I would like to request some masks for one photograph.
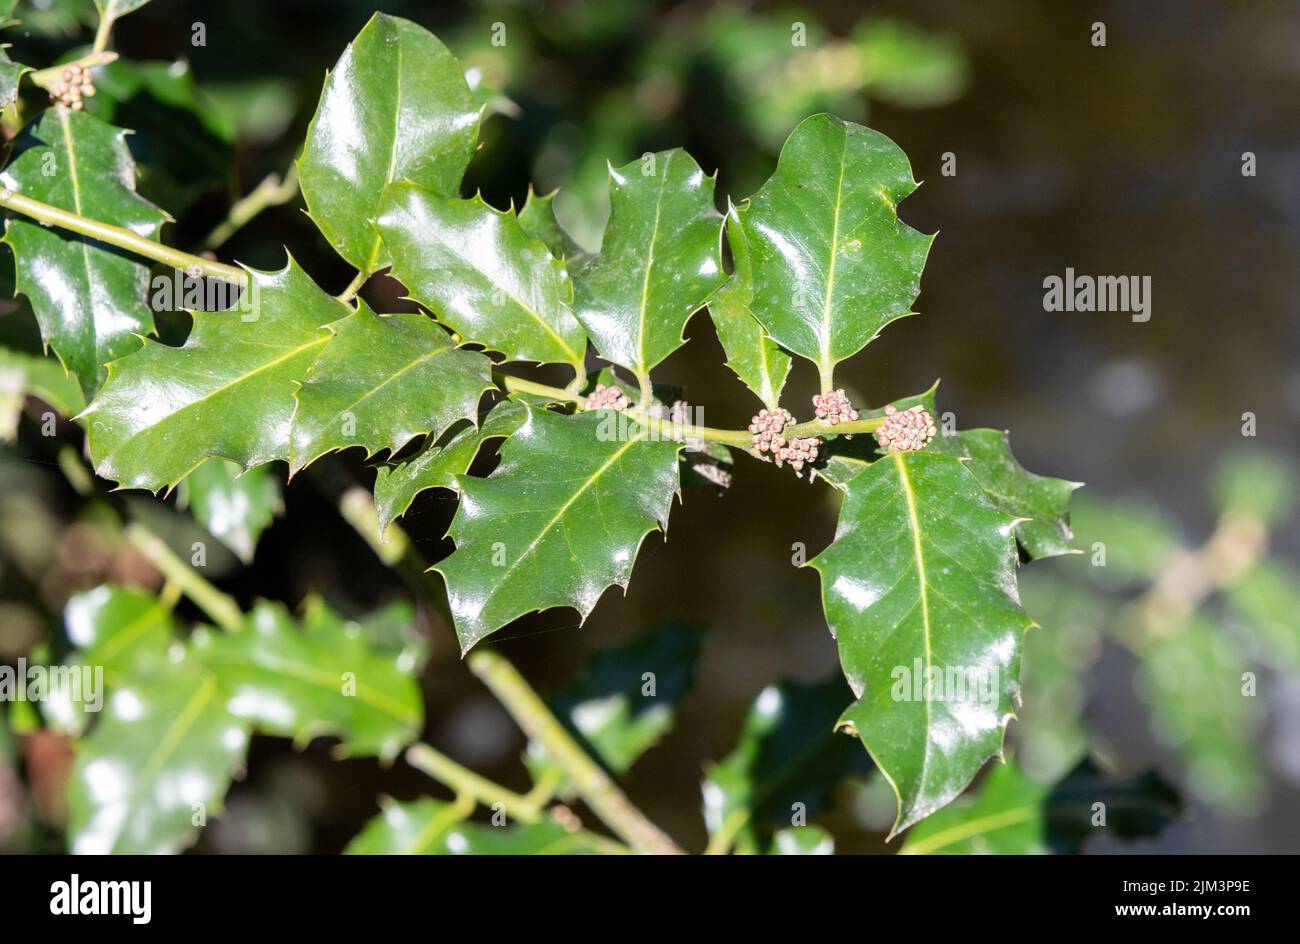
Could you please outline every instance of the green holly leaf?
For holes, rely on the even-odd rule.
[[[148,304],[149,267],[115,248],[17,217],[9,219],[4,239],[16,254],[16,290],[29,298],[45,342],[79,381],[85,394],[92,395],[104,379],[106,363],[136,348],[136,336],[154,332],[154,319]],[[122,132],[90,115],[59,106],[46,110],[15,144],[15,157],[0,174],[0,182],[5,188],[92,219],[107,220],[154,240],[168,215],[135,193],[135,169]]]
[[[72,597],[65,606],[64,623],[67,639],[76,648],[64,661],[65,666],[82,671],[80,693],[61,687],[51,691],[42,706],[43,713],[52,726],[69,733],[81,733],[102,706],[105,684],[114,688],[125,683],[138,674],[163,664],[169,647],[175,640],[175,628],[170,609],[152,595],[139,590],[123,587],[102,585]],[[101,673],[97,681],[93,673]]]
[[[987,854],[1008,855],[1077,854],[1088,837],[1104,834],[1128,840],[1155,835],[1182,811],[1178,795],[1158,774],[1151,772],[1120,782],[1104,776],[1087,757],[1064,780],[1052,787],[1030,779],[1016,763],[996,764],[972,795],[962,798],[909,830],[900,854]],[[1098,802],[1105,811],[1105,825],[1093,822]]]
[[[774,826],[789,826],[797,812],[809,816],[829,807],[836,787],[845,776],[868,771],[870,764],[851,739],[835,732],[836,721],[853,695],[838,675],[816,684],[788,682],[761,691],[746,717],[736,749],[709,770],[703,785],[704,814],[714,848],[726,848],[734,842],[739,852],[760,852]]]
[[[301,746],[322,735],[340,739],[339,753],[350,756],[376,755],[389,760],[417,737],[424,720],[419,686],[400,668],[394,654],[374,652],[358,625],[318,616],[301,629],[280,605],[262,602],[255,607],[239,630],[228,634],[199,628],[192,639],[196,655],[214,672],[229,703],[230,712],[268,733],[291,737]]]
[[[84,400],[76,379],[69,376],[61,365],[51,358],[0,348],[0,442],[13,441],[25,398],[30,395],[38,397],[66,416],[74,415],[84,408]]]
[[[225,457],[246,469],[275,460],[288,460],[295,389],[332,336],[322,326],[352,313],[353,309],[324,292],[292,260],[279,272],[249,271],[254,302],[249,312],[195,312],[193,330],[183,347],[174,348],[149,340],[137,351],[113,363],[103,389],[82,415],[88,430],[89,449],[98,474],[129,488],[159,489],[174,486],[209,456]]]
[[[626,587],[640,543],[653,529],[666,527],[669,509],[678,489],[677,456],[680,444],[619,434],[621,414],[601,410],[568,417],[529,406],[527,419],[503,446],[501,463],[489,479],[457,476],[462,501],[449,531],[457,549],[436,567],[444,578],[462,652],[520,615],[557,606],[574,607],[584,621],[606,588],[613,584]]]
[[[382,532],[394,520],[406,512],[418,494],[431,488],[443,488],[456,492],[457,486],[456,477],[468,472],[483,445],[490,440],[509,437],[527,417],[527,408],[514,400],[506,400],[493,407],[477,428],[468,422],[450,430],[439,439],[430,439],[422,450],[407,460],[378,468],[374,487],[374,497]]]
[[[519,223],[526,233],[546,245],[552,255],[568,264],[579,264],[586,258],[586,253],[563,228],[554,213],[553,202],[556,192],[545,195],[536,194],[530,186],[523,208],[518,211]]]
[[[834,365],[858,352],[889,323],[910,313],[932,239],[899,221],[896,205],[917,188],[906,155],[890,139],[870,129],[823,114],[804,119],[785,142],[774,174],[740,211],[753,271],[752,310],[776,344],[817,364],[824,379],[830,377]]]
[[[193,839],[195,804],[203,804],[209,817],[219,813],[234,770],[242,765],[248,743],[247,726],[227,710],[215,678],[188,654],[139,675],[113,690],[91,734],[78,740],[75,765],[68,788],[69,811],[68,836],[70,851],[76,854],[157,854],[177,852]]]
[[[826,618],[838,645],[843,671],[858,700],[843,713],[839,725],[859,736],[898,796],[898,815],[890,837],[955,799],[991,755],[998,754],[1017,699],[1021,638],[1033,623],[1020,607],[1015,588],[1016,546],[1012,532],[1013,518],[996,509],[959,458],[924,451],[889,454],[848,482],[834,542],[809,564],[821,574]]]
[[[448,198],[412,184],[397,184],[388,189],[377,223],[393,262],[392,275],[406,286],[410,297],[435,313],[439,320],[457,332],[462,342],[476,343],[516,360],[582,365],[587,337],[570,308],[573,288],[563,264],[553,257],[543,242],[527,234],[513,212],[495,210],[478,196],[469,200]]]
[[[1015,527],[1016,537],[1031,560],[1078,552],[1071,545],[1072,535],[1069,522],[1069,506],[1071,495],[1082,483],[1035,475],[1027,471],[1012,455],[1007,431],[989,429],[974,429],[936,437],[926,448],[930,451],[970,459],[966,464],[995,506],[1020,520]]]
[[[237,554],[246,565],[252,563],[260,535],[284,509],[280,482],[269,465],[259,466],[245,472],[237,464],[221,458],[210,458],[202,462],[179,483],[178,500],[181,507],[188,507],[196,520],[215,537]]]
[[[5,47],[0,47],[0,108],[7,107],[13,104],[17,99],[20,80],[25,73],[32,71],[30,67],[12,61],[5,51]]]
[[[550,708],[588,752],[614,774],[623,774],[672,728],[677,705],[690,688],[705,634],[697,628],[671,622],[626,646],[601,651],[594,656],[575,683],[549,700]],[[542,747],[534,742],[529,745],[529,763],[535,780],[540,778],[551,763]]]
[[[425,798],[409,803],[388,802],[382,813],[371,820],[346,848],[345,854],[530,855],[557,854],[580,854],[586,850],[581,836],[569,832],[549,818],[530,824],[516,824],[509,827],[488,826],[464,821],[465,813],[448,804],[433,799]]]
[[[791,364],[791,358],[770,339],[755,317],[750,306],[753,296],[753,284],[747,237],[734,205],[728,208],[727,233],[734,261],[734,273],[709,302],[708,307],[720,341],[727,356],[727,365],[748,388],[771,410],[777,407]]]
[[[295,472],[328,452],[355,446],[365,447],[367,457],[384,448],[396,453],[415,437],[427,433],[437,437],[459,419],[474,420],[482,393],[492,387],[489,359],[481,353],[457,349],[443,329],[423,314],[377,315],[362,302],[355,313],[328,326],[333,336],[307,374],[298,393],[290,446],[290,472]]]
[[[834,855],[834,840],[830,833],[814,824],[780,830],[774,836],[768,855]]]
[[[474,102],[458,61],[432,33],[407,20],[376,13],[346,50],[326,80],[318,108],[310,124],[299,166],[302,192],[311,215],[329,242],[344,259],[361,271],[371,274],[389,263],[388,249],[373,228],[386,185],[407,180],[444,196],[455,196],[476,144],[481,110]]]
[[[679,148],[650,155],[610,172],[611,213],[600,252],[575,274],[575,310],[603,358],[643,376],[684,343],[683,332],[687,321],[725,280],[721,262],[721,217],[714,204],[715,177],[707,177],[689,154]]]

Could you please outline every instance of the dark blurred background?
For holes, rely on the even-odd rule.
[[[1094,501],[1148,495],[1195,545],[1215,523],[1206,488],[1220,456],[1249,444],[1291,462],[1300,444],[1300,11],[1296,2],[944,0],[778,4],[519,2],[386,2],[381,9],[428,26],[478,75],[495,105],[467,183],[499,206],[563,185],[560,215],[589,249],[600,240],[605,160],[621,165],[646,151],[682,145],[719,178],[719,198],[744,199],[771,173],[780,143],[801,117],[824,109],[870,124],[902,145],[924,185],[899,211],[916,229],[938,233],[914,317],[895,324],[839,374],[858,401],[875,405],[942,380],[939,405],[963,427],[1004,426],[1028,469],[1086,482]],[[821,616],[817,575],[790,564],[796,541],[815,555],[832,537],[836,502],[832,490],[741,459],[730,491],[688,490],[664,542],[648,539],[626,598],[611,590],[582,629],[566,610],[521,620],[498,635],[505,651],[542,690],[566,683],[590,650],[634,638],[663,619],[683,618],[710,630],[698,678],[670,738],[634,769],[628,790],[646,812],[692,848],[705,841],[697,797],[703,766],[730,751],[745,710],[762,687],[784,676],[813,681],[836,669],[836,651]],[[155,2],[118,24],[115,46],[131,59],[184,59],[236,129],[237,190],[296,158],[325,73],[376,7],[372,2]],[[259,738],[225,816],[201,837],[201,851],[338,851],[373,813],[376,792],[413,797],[427,784],[406,767],[332,761],[321,744],[296,754],[286,742]],[[261,595],[295,603],[314,589],[354,613],[404,593],[307,480],[286,490],[286,516],[266,533],[252,569],[232,569],[222,583],[245,600]],[[1231,810],[1192,799],[1192,816],[1135,850],[1295,851],[1300,848],[1300,686],[1282,679],[1269,689],[1258,747],[1268,787],[1254,804]],[[522,740],[505,714],[459,664],[452,632],[429,616],[434,654],[425,678],[429,740],[468,765],[523,790]],[[1080,686],[1090,741],[1120,770],[1180,769],[1144,724],[1129,654],[1103,646]],[[729,372],[706,314],[656,379],[684,386],[711,426],[741,427],[758,405]],[[268,211],[226,245],[221,256],[275,268],[286,246],[327,289],[339,292],[352,276],[294,203]],[[1152,320],[1136,324],[1124,313],[1046,313],[1042,279],[1070,267],[1080,273],[1151,276]],[[845,849],[882,849],[879,785],[849,794],[835,815]],[[431,559],[447,553],[442,537],[455,503],[445,493],[425,492],[404,522]],[[193,245],[224,213],[228,198],[221,185],[195,197],[172,238]],[[71,26],[69,37],[14,39],[51,56],[88,35]],[[804,405],[815,390],[815,373],[797,365],[786,397]],[[44,488],[51,508],[71,507],[76,496],[55,478]],[[1295,519],[1277,533],[1276,552],[1300,555]],[[368,482],[371,473],[349,454],[332,471]],[[396,285],[373,284],[367,297],[394,310]],[[1257,414],[1258,436],[1242,439],[1242,413]],[[807,47],[790,45],[794,23],[806,25]],[[207,46],[190,45],[194,23],[205,23]],[[1242,176],[1243,152],[1256,155],[1256,176]],[[506,46],[492,46],[493,23],[505,23]],[[1096,22],[1106,24],[1106,46],[1092,44]],[[955,157],[955,176],[940,174],[945,153]]]

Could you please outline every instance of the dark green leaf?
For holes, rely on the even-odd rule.
[[[704,633],[695,627],[668,623],[629,645],[596,653],[576,683],[549,700],[555,714],[596,759],[614,774],[624,773],[672,728],[677,704],[690,688]],[[546,764],[544,749],[533,743],[530,748],[535,778],[540,775],[540,766]]]
[[[712,835],[724,834],[741,852],[759,852],[767,834],[773,826],[789,826],[797,813],[809,816],[829,807],[833,792],[840,780],[851,773],[868,771],[870,765],[853,741],[835,731],[836,721],[853,695],[836,675],[819,684],[786,683],[766,688],[757,698],[746,719],[736,749],[709,771],[703,786],[705,820]]]
[[[526,233],[546,245],[554,257],[570,264],[581,262],[587,255],[563,228],[556,217],[552,205],[556,194],[538,195],[530,187],[523,207],[518,214],[520,224]]]
[[[792,359],[772,341],[754,316],[750,306],[753,296],[753,284],[747,237],[736,210],[733,205],[729,210],[727,221],[727,234],[734,262],[734,273],[709,302],[709,308],[719,339],[727,356],[727,364],[742,382],[770,409],[777,407]]]
[[[17,290],[29,298],[46,342],[77,377],[87,395],[93,394],[105,377],[104,365],[138,346],[135,336],[154,332],[154,319],[148,304],[149,267],[120,250],[21,218],[9,220],[4,241],[13,248],[17,267]],[[15,145],[15,157],[0,175],[0,183],[10,190],[93,219],[109,221],[148,238],[156,238],[167,214],[140,197],[134,190],[135,168],[125,142],[125,133],[90,115],[59,106],[48,109]]]
[[[1011,453],[1007,432],[993,429],[975,429],[936,437],[927,447],[928,451],[968,458],[967,465],[995,507],[1022,520],[1015,527],[1017,539],[1031,559],[1055,556],[1074,552],[1069,521],[1069,504],[1072,493],[1083,484],[1060,479],[1039,476],[1025,470]]]
[[[307,374],[298,394],[291,437],[290,472],[295,472],[327,452],[362,445],[368,457],[383,448],[395,453],[418,435],[429,433],[436,438],[459,419],[475,420],[482,392],[492,387],[489,360],[481,353],[456,349],[444,330],[423,314],[377,315],[361,302],[357,312],[328,326],[333,336]]]
[[[970,854],[1037,855],[1053,853],[1078,853],[1087,838],[1105,833],[1125,840],[1155,835],[1182,810],[1177,793],[1156,774],[1150,772],[1123,782],[1103,777],[1094,764],[1086,757],[1067,778],[1052,787],[1035,782],[1014,763],[996,764],[972,795],[960,800],[909,830],[901,854]]]
[[[407,287],[407,293],[460,335],[460,340],[506,354],[507,359],[582,365],[587,338],[570,308],[573,288],[564,267],[539,240],[527,234],[513,212],[497,211],[478,197],[468,200],[449,198],[411,184],[399,184],[389,188],[377,223],[393,262],[393,275]]]
[[[302,191],[314,221],[341,256],[358,269],[369,274],[389,264],[388,253],[373,226],[386,185],[406,179],[445,196],[455,196],[477,141],[480,107],[474,104],[459,62],[433,34],[409,21],[379,13],[372,17],[329,74],[299,162]]]
[[[586,263],[575,275],[575,309],[602,357],[642,376],[682,345],[684,325],[724,280],[720,251],[722,219],[713,202],[715,178],[706,176],[687,152],[677,149],[646,156],[610,172],[611,213],[600,254]]]
[[[421,451],[407,460],[379,468],[374,485],[374,496],[381,527],[385,531],[391,522],[407,511],[417,495],[431,487],[457,491],[456,477],[468,472],[481,447],[491,439],[508,438],[527,417],[526,407],[513,400],[507,400],[495,406],[478,427],[465,423],[437,440],[431,439]]]
[[[803,120],[783,147],[775,173],[739,212],[748,243],[753,275],[752,311],[778,345],[817,364],[826,378],[834,365],[858,352],[890,322],[910,313],[932,239],[908,227],[897,217],[897,204],[917,188],[906,155],[889,138],[867,128],[823,114]]]
[[[602,411],[566,416],[530,407],[527,419],[501,449],[502,462],[489,479],[458,476],[462,502],[449,532],[457,549],[436,568],[446,579],[451,610],[463,652],[519,615],[556,606],[573,606],[584,620],[609,585],[627,585],[638,548],[647,534],[666,525],[670,506],[678,488],[677,443],[620,435],[617,413]]]
[[[833,545],[808,564],[821,573],[826,618],[839,647],[842,669],[858,700],[844,712],[840,724],[860,737],[898,796],[898,816],[891,836],[944,806],[962,791],[989,757],[1001,752],[1004,732],[1018,698],[1020,650],[1024,633],[1033,623],[1019,605],[1015,584],[1016,549],[1011,518],[991,505],[973,475],[955,458],[925,451],[889,454],[849,481]]]
[[[234,311],[195,313],[193,331],[181,349],[146,340],[141,349],[112,364],[105,386],[83,415],[88,428],[89,448],[98,474],[128,487],[154,490],[175,485],[209,456],[221,456],[246,468],[289,457],[291,420],[295,405],[294,392],[331,336],[322,326],[351,313],[352,309],[325,293],[292,260],[279,272],[250,271],[253,308],[246,314]]]

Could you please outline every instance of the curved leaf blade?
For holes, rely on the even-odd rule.
[[[246,565],[252,562],[261,533],[284,511],[280,482],[269,466],[259,466],[245,472],[235,463],[215,457],[204,461],[179,483],[178,502],[181,507],[188,507],[196,520],[215,537],[237,554]]]
[[[466,424],[438,440],[430,440],[423,450],[407,460],[378,468],[374,487],[374,497],[382,533],[393,520],[405,513],[418,495],[427,489],[442,488],[455,492],[458,488],[456,477],[468,472],[483,445],[491,439],[508,438],[526,418],[527,410],[515,400],[507,400],[495,406],[477,428],[470,424]]]
[[[462,652],[520,615],[564,605],[576,609],[584,620],[609,585],[627,585],[638,549],[647,534],[666,525],[671,502],[678,490],[678,443],[616,435],[618,414],[602,411],[567,416],[529,407],[527,419],[502,448],[502,462],[489,479],[457,476],[462,501],[448,533],[456,541],[456,551],[434,568],[443,575]]]
[[[195,313],[193,330],[183,347],[174,348],[149,340],[137,351],[113,363],[101,393],[84,412],[90,452],[99,476],[118,481],[122,487],[156,490],[174,486],[209,456],[221,456],[247,469],[273,460],[288,460],[295,388],[331,336],[322,326],[352,313],[351,308],[322,291],[292,259],[279,272],[250,271],[250,288],[256,299],[251,318],[232,311]]]
[[[335,250],[358,270],[371,274],[388,264],[388,253],[373,226],[386,185],[407,179],[442,195],[455,196],[476,144],[481,109],[473,101],[459,62],[433,34],[410,21],[377,12],[353,41],[327,77],[299,164],[301,188],[312,217]]]
[[[967,465],[995,506],[1021,520],[1016,525],[1016,536],[1030,558],[1035,559],[1073,553],[1069,514],[1070,497],[1082,484],[1033,474],[1020,465],[1011,451],[1008,435],[1005,431],[992,429],[973,429],[936,437],[927,448],[931,451],[968,459]]]
[[[234,770],[243,763],[248,741],[246,725],[228,712],[214,677],[189,656],[138,675],[112,693],[94,730],[79,741],[77,758],[69,786],[69,847],[75,854],[173,854],[193,839],[194,803],[204,803],[210,816],[219,813]]]
[[[748,243],[754,280],[752,310],[771,338],[782,347],[814,362],[826,378],[835,364],[858,352],[892,321],[909,313],[920,288],[920,276],[933,240],[899,221],[896,205],[917,188],[906,156],[893,141],[873,130],[823,114],[804,119],[785,142],[774,174],[739,212]]]
[[[959,459],[923,451],[886,455],[848,482],[834,542],[809,564],[820,572],[827,621],[837,641],[843,671],[858,700],[843,713],[839,724],[859,736],[898,796],[899,810],[891,836],[945,805],[961,793],[987,759],[1001,751],[1004,733],[1019,695],[1019,661],[1023,634],[1033,623],[1020,607],[1015,584],[1016,550],[1010,517],[997,510]]]
[[[752,312],[753,285],[747,238],[733,205],[729,210],[727,221],[727,234],[734,261],[734,273],[707,304],[719,339],[727,356],[727,365],[748,388],[770,409],[776,408],[791,365],[791,357],[770,339]]]
[[[148,303],[149,266],[115,248],[15,217],[7,223],[4,241],[12,247],[16,261],[16,289],[30,300],[45,342],[78,379],[84,393],[91,396],[104,380],[106,363],[136,348],[136,336],[154,332],[153,315]],[[87,114],[58,106],[46,110],[15,146],[17,155],[0,174],[0,183],[8,189],[92,219],[107,220],[154,240],[168,215],[135,193],[135,166],[125,142],[125,132]]]
[[[367,458],[383,448],[396,452],[421,433],[438,436],[459,419],[475,420],[481,394],[492,387],[489,359],[481,353],[457,349],[443,329],[423,314],[376,315],[363,302],[355,313],[328,326],[332,335],[297,392],[290,447],[290,472],[296,472],[324,454],[354,446],[365,447]]]
[[[262,602],[248,615],[242,628],[230,634],[199,629],[193,637],[194,652],[215,675],[232,713],[266,732],[291,737],[301,745],[322,734],[339,737],[343,751],[352,756],[377,755],[389,760],[418,736],[424,716],[417,683],[399,668],[394,654],[374,652],[358,627],[337,619],[316,618],[304,630],[278,605]]]
[[[513,360],[582,365],[587,337],[571,310],[572,285],[564,267],[541,241],[527,234],[513,212],[496,210],[478,197],[468,200],[448,198],[410,183],[389,187],[378,218],[378,227],[393,261],[392,274],[407,287],[410,297],[435,313],[438,320],[455,330],[464,342],[480,344]]]
[[[575,275],[575,311],[603,358],[643,376],[684,343],[684,325],[724,280],[720,250],[722,218],[714,204],[715,177],[706,176],[692,157],[680,148],[651,155],[610,171],[611,212],[600,254],[587,262]]]

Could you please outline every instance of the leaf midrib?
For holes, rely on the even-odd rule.
[[[924,672],[928,673],[933,661],[931,632],[932,630],[928,594],[928,584],[921,535],[921,529],[911,479],[902,453],[896,451],[891,454],[897,469],[907,509],[918,578],[918,600],[921,610],[924,646]],[[923,700],[925,708],[924,748],[920,774],[918,793],[923,791],[927,776],[932,744],[931,733],[933,723],[931,702],[928,697]]]

